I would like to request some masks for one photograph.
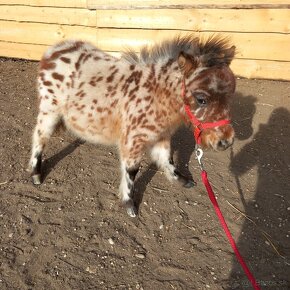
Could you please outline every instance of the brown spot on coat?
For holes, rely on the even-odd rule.
[[[84,43],[81,41],[75,41],[70,47],[56,51],[50,56],[45,60],[50,60],[50,61],[54,60],[67,53],[70,53],[75,51],[79,49]],[[59,44],[60,47],[63,43],[67,43],[64,41]]]
[[[90,85],[95,87],[96,86],[96,82],[91,80],[89,83]]]
[[[141,120],[147,116],[145,115],[147,114],[143,113],[139,115],[137,119],[137,123],[140,124]]]
[[[75,67],[77,71],[79,70],[80,66],[80,64],[83,58],[85,57],[86,53],[81,53],[76,63],[75,62]]]
[[[53,78],[62,82],[64,80],[64,76],[55,72],[51,74],[53,75],[52,76]]]
[[[78,89],[80,89],[85,83],[86,82],[81,82],[79,85]]]
[[[142,127],[151,131],[155,131],[156,129],[157,128],[153,125],[146,125],[142,126]]]
[[[90,54],[88,54],[84,57],[83,62],[84,63],[91,57],[93,56]]]
[[[112,104],[111,102],[111,107],[114,108],[116,108],[114,107],[118,104],[118,100],[116,99]]]
[[[81,90],[75,94],[77,95],[75,96],[80,96],[82,93],[83,95],[83,92],[85,91]]]
[[[43,70],[51,70],[55,68],[56,67],[56,63],[48,61],[49,60],[43,59],[40,62],[40,69]]]
[[[86,104],[85,106],[84,104],[80,106],[76,109],[79,111],[80,111],[86,107]]]
[[[47,86],[51,86],[52,84],[53,83],[49,81],[45,81],[44,80],[43,85]]]
[[[68,64],[72,62],[71,61],[69,58],[65,57],[60,57],[60,61],[61,60],[66,63]]]
[[[109,83],[113,81],[116,73],[120,70],[119,69],[115,69],[109,77],[107,77],[106,81]]]

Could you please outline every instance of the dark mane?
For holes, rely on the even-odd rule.
[[[184,53],[193,57],[199,57],[210,66],[216,64],[217,56],[223,57],[223,62],[229,63],[233,57],[234,51],[229,57],[227,62],[227,56],[232,48],[230,44],[229,38],[219,35],[213,35],[206,40],[196,37],[192,35],[187,36],[178,36],[171,40],[166,40],[159,44],[152,46],[145,46],[141,48],[139,55],[131,49],[127,51],[122,54],[122,58],[133,64],[151,64],[159,62],[159,61],[176,60],[180,54],[180,53]]]

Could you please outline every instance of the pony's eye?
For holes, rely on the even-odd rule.
[[[201,93],[193,93],[193,95],[195,98],[199,106],[203,106],[207,105],[207,98],[205,94]]]

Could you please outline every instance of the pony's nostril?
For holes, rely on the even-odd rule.
[[[224,149],[228,148],[230,145],[230,143],[226,140],[220,140],[217,145],[218,145],[219,148]]]

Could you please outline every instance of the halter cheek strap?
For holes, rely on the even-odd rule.
[[[226,119],[214,122],[208,122],[204,123],[198,120],[192,112],[191,113],[190,106],[186,104],[184,104],[185,111],[190,120],[194,127],[194,136],[197,144],[200,145],[201,143],[201,134],[204,129],[219,127],[221,126],[230,124],[230,120]],[[185,94],[185,83],[183,79],[182,86],[182,97],[184,100]]]

